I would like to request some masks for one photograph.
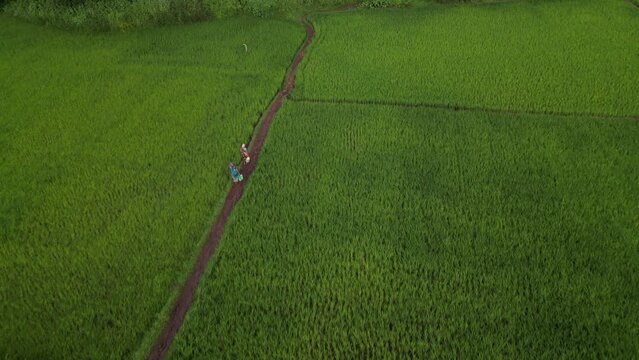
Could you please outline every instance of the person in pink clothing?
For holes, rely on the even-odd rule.
[[[249,154],[245,144],[242,144],[240,150],[242,157],[245,163],[249,163],[250,161],[250,154]]]

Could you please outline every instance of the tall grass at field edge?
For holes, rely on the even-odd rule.
[[[148,26],[158,26],[193,22],[230,17],[236,15],[247,14],[262,17],[280,17],[299,12],[303,5],[295,0],[259,1],[217,0],[116,0],[102,1],[64,2],[60,0],[8,0],[4,8],[4,13],[33,22],[68,29],[86,29],[96,31],[123,30]],[[331,6],[344,2],[340,0],[313,0],[310,4],[322,6]]]
[[[1,10],[9,15],[32,22],[68,29],[82,29],[96,31],[126,30],[139,27],[168,25],[223,18],[244,14],[262,17],[296,17],[303,13],[319,11],[349,4],[356,4],[362,7],[375,8],[405,7],[434,1],[416,0],[272,0],[267,1],[259,0],[106,0],[102,1],[88,0],[0,0]],[[480,0],[476,1],[454,0],[433,0],[439,3],[487,3],[504,2],[499,0]]]

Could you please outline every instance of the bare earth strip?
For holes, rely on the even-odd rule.
[[[250,142],[251,156],[251,162],[240,169],[244,177],[244,181],[233,185],[226,198],[223,207],[214,224],[209,238],[201,250],[194,268],[180,292],[171,312],[168,320],[150,353],[147,359],[163,359],[182,324],[186,314],[192,303],[201,278],[207,267],[208,263],[216,249],[222,236],[225,225],[234,207],[241,197],[248,182],[259,160],[260,154],[273,119],[295,86],[295,78],[299,65],[304,58],[305,52],[315,36],[315,29],[303,16],[300,20],[306,31],[306,39],[298,51],[286,76],[283,85],[261,120],[261,126],[254,139]],[[336,10],[341,11],[351,9],[352,5]]]

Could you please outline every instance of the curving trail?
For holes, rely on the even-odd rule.
[[[291,66],[286,75],[283,85],[270,105],[266,113],[262,118],[259,130],[250,144],[251,162],[240,169],[245,181],[233,185],[226,197],[223,207],[214,224],[210,235],[200,252],[194,268],[183,286],[170,314],[169,318],[160,335],[153,346],[147,359],[163,359],[183,322],[186,314],[192,303],[201,278],[206,269],[207,265],[219,243],[223,233],[225,225],[235,205],[240,199],[249,180],[259,160],[260,154],[273,119],[282,106],[284,102],[295,86],[295,78],[298,67],[305,55],[305,51],[312,42],[315,35],[315,29],[307,20],[305,15],[300,19],[306,31],[306,39],[296,54]],[[354,8],[350,5],[329,12],[345,11]]]

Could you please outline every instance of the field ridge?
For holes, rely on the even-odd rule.
[[[313,26],[307,19],[307,14],[299,19],[306,31],[306,36],[305,40],[298,50],[289,69],[286,74],[280,89],[258,124],[259,130],[255,133],[255,137],[250,140],[249,145],[252,161],[248,164],[241,166],[240,170],[244,177],[244,181],[233,185],[227,194],[221,211],[212,227],[211,234],[201,250],[193,270],[183,286],[170,314],[169,318],[160,335],[151,350],[148,359],[164,359],[194,299],[195,293],[209,262],[219,243],[223,233],[225,225],[233,209],[242,196],[247,183],[256,167],[263,146],[271,124],[283,104],[295,87],[295,81],[298,67],[304,58],[306,49],[310,46],[315,36],[315,30]],[[355,5],[350,4],[331,10],[324,11],[321,13],[332,13],[352,10]]]
[[[333,105],[356,105],[379,106],[393,106],[413,108],[424,108],[439,109],[455,111],[481,111],[491,113],[514,115],[548,115],[564,117],[585,117],[607,119],[633,119],[639,121],[639,115],[630,115],[626,116],[620,115],[613,115],[597,113],[579,112],[544,111],[524,110],[511,110],[499,108],[479,107],[463,105],[428,103],[415,103],[398,101],[394,101],[339,99],[300,98],[291,98],[290,101],[302,103],[335,104]]]

